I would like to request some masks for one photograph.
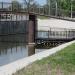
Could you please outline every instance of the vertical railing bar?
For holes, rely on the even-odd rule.
[[[39,15],[40,13],[40,5],[39,7]]]
[[[44,6],[43,9],[43,15],[45,15],[44,12]]]
[[[49,38],[49,29],[48,31],[48,40]]]
[[[3,8],[3,1],[2,3],[2,10]]]
[[[11,3],[12,7],[12,13],[13,11],[13,3]]]

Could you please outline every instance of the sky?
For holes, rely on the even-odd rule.
[[[42,5],[46,3],[46,0],[34,0],[36,1],[40,4]],[[0,2],[10,2],[14,0],[12,0],[0,0]],[[22,0],[18,0],[16,1],[23,2],[23,0]]]

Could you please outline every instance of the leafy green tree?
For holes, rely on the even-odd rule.
[[[73,11],[75,11],[75,0],[72,0]]]
[[[75,12],[75,0],[48,0],[47,4],[48,2],[48,6],[50,1],[50,7],[51,9],[56,7],[55,3],[57,2],[58,13],[59,12],[60,12],[65,15],[69,15],[71,12],[71,7],[72,5],[72,9],[75,14],[74,10]]]

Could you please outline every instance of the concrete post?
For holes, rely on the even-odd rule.
[[[36,34],[36,30],[37,26],[35,25],[37,25],[36,16],[34,15],[29,15],[29,20],[28,33],[28,54],[29,56],[35,54],[35,39],[36,35],[34,34]]]

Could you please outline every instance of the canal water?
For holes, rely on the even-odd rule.
[[[22,35],[10,35],[8,36],[0,36],[0,66],[2,66],[10,63],[23,58],[28,57],[28,51],[29,53],[28,46],[26,40],[26,36]],[[35,49],[35,53],[37,53],[45,50],[46,49]]]

